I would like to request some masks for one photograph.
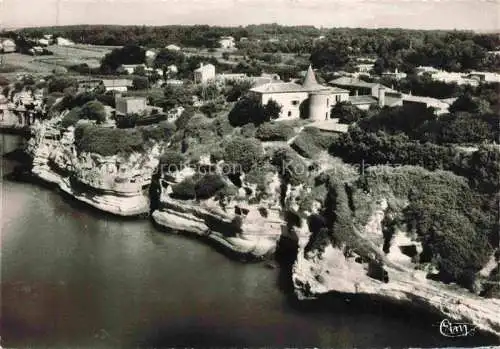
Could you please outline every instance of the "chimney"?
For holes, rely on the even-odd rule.
[[[395,68],[395,74],[398,74],[398,68]]]
[[[203,65],[203,62],[200,62],[200,68],[203,67],[204,63]]]
[[[358,96],[358,90],[356,88],[355,92],[355,96]]]
[[[380,108],[384,107],[385,103],[385,88],[382,86],[380,86],[378,92],[378,104]]]

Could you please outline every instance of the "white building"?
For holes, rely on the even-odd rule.
[[[228,49],[234,49],[235,47],[235,41],[234,37],[230,36],[224,36],[219,39],[219,44],[221,48]]]
[[[195,83],[207,83],[207,82],[215,80],[215,66],[211,64],[206,64],[200,63],[200,67],[195,70],[194,73],[194,79]]]
[[[125,115],[130,114],[140,114],[144,112],[147,108],[146,98],[142,97],[127,97],[117,96],[115,99],[116,106],[116,110],[117,114]]]
[[[361,63],[356,65],[355,64],[356,71],[360,73],[368,73],[373,70],[374,66],[374,64],[372,63]]]
[[[110,91],[121,92],[127,92],[128,88],[132,87],[133,83],[132,80],[122,79],[105,79],[101,81],[104,87],[106,92]]]
[[[0,52],[5,53],[11,53],[16,51],[16,45],[14,41],[10,39],[0,39]]]
[[[382,73],[382,76],[385,77],[397,80],[399,80],[403,79],[407,77],[407,74],[403,72],[399,72],[397,68],[396,68],[394,72],[386,72]]]
[[[139,67],[141,67],[145,69],[146,71],[146,65],[144,64],[129,64],[131,65],[122,64],[120,68],[125,71],[128,75],[134,74],[135,70]]]
[[[410,94],[407,95],[403,95],[403,105],[409,105],[418,107],[423,108],[432,108],[435,110],[435,114],[439,115],[448,113],[450,105],[456,100],[456,98],[448,99],[442,99],[442,100],[430,97],[418,96],[414,96]]]
[[[180,51],[181,49],[182,48],[178,46],[173,44],[169,44],[171,45],[167,45],[165,48],[168,50],[173,51]]]
[[[56,40],[56,44],[60,46],[69,46],[74,45],[74,41],[73,43],[71,40],[60,37],[59,36]]]
[[[270,100],[274,100],[282,107],[280,115],[277,120],[287,120],[300,118],[302,113],[306,112],[310,119],[317,121],[326,120],[330,118],[331,108],[337,103],[347,101],[349,96],[349,91],[339,88],[334,88],[321,85],[317,82],[314,72],[310,65],[305,78],[301,85],[296,83],[276,81],[252,88],[250,92],[259,98],[263,105],[267,104]]]

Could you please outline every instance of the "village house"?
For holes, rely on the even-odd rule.
[[[122,70],[128,74],[131,75],[136,71],[136,69],[140,67],[146,69],[146,65],[144,64],[122,64],[119,69]]]
[[[109,91],[123,92],[127,92],[129,87],[130,88],[131,88],[133,84],[132,80],[122,79],[106,79],[102,80],[102,85],[107,93]]]
[[[282,107],[280,115],[277,120],[283,120],[296,119],[301,117],[301,113],[307,113],[310,119],[315,120],[326,120],[330,118],[331,107],[337,103],[348,100],[349,91],[343,89],[330,87],[321,85],[317,82],[314,72],[310,65],[305,78],[301,85],[293,82],[282,82],[276,81],[252,88],[249,92],[258,98],[263,105],[267,104],[272,99]]]
[[[117,115],[138,114],[142,114],[147,108],[147,103],[145,97],[124,97],[120,95],[115,96],[116,111]]]
[[[457,72],[438,71],[431,74],[431,78],[435,81],[439,81],[447,83],[455,83],[459,85],[463,85],[478,86],[479,84],[477,79],[468,78],[466,74]]]
[[[14,41],[10,39],[0,39],[0,52],[5,53],[11,53],[16,51],[16,45]]]
[[[206,64],[200,63],[200,67],[195,70],[194,71],[194,82],[197,83],[207,83],[207,82],[215,80],[215,66],[211,64]]]
[[[360,73],[368,73],[372,71],[374,67],[374,64],[372,63],[359,63],[361,64],[356,64],[355,67],[356,71]]]
[[[79,80],[78,83],[78,92],[88,92],[93,91],[102,84],[102,80],[100,79],[87,79],[85,80]]]
[[[399,80],[403,79],[407,77],[407,74],[403,72],[399,72],[397,68],[396,68],[394,72],[386,72],[382,73],[382,77],[390,78],[392,79]]]
[[[473,71],[466,75],[467,78],[476,80],[480,83],[499,83],[500,81],[500,74],[492,72],[483,72]]]
[[[167,45],[165,48],[168,50],[173,51],[180,51],[181,49],[182,48],[174,44],[169,44],[171,45]]]
[[[242,73],[224,74],[217,74],[216,77],[216,81],[221,83],[225,83],[235,81],[239,81],[249,79],[247,75]]]
[[[425,74],[432,74],[439,71],[439,70],[431,66],[419,66],[415,68],[415,71],[418,76]]]
[[[230,36],[222,36],[221,38],[220,36],[219,43],[220,47],[226,49],[234,49],[235,47],[235,41],[234,37]]]
[[[404,94],[403,97],[403,106],[410,106],[418,109],[422,109],[433,108],[436,115],[440,115],[448,113],[450,105],[453,104],[456,98],[444,99],[438,99],[430,97],[418,96],[414,96],[410,94]]]
[[[380,108],[385,106],[392,107],[402,105],[402,94],[379,83],[370,83],[355,78],[345,77],[341,77],[330,81],[330,85],[346,89],[351,92],[348,101],[360,109],[367,110],[373,105],[378,105]]]
[[[68,39],[60,37],[59,36],[56,40],[56,44],[59,46],[70,46],[75,44],[74,42]]]

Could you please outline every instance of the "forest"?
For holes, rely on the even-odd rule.
[[[218,27],[205,25],[152,27],[146,26],[117,26],[87,25],[22,29],[17,35],[35,38],[47,34],[66,37],[78,43],[114,46],[122,46],[132,43],[146,47],[164,47],[170,44],[201,48],[217,48],[220,36],[232,35],[237,43],[238,53],[245,55],[272,53],[310,54],[310,60],[315,68],[342,69],[351,67],[356,61],[356,57],[368,57],[377,58],[376,68],[383,71],[397,68],[410,73],[416,66],[427,65],[451,71],[480,70],[500,71],[500,56],[487,53],[500,48],[500,37],[496,34],[481,34],[470,31],[434,31],[395,29],[377,29],[343,28],[321,29],[309,26],[283,26],[275,24],[263,24],[243,27]]]

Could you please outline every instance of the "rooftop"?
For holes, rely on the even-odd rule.
[[[349,102],[354,105],[371,104],[375,104],[377,103],[377,99],[371,96],[367,95],[363,95],[359,96],[349,96]]]
[[[323,86],[318,83],[311,65],[309,65],[308,69],[305,76],[304,80],[302,84],[303,89],[308,91],[321,90],[328,88],[324,86]]]
[[[124,79],[106,79],[102,81],[105,87],[131,87],[133,84],[132,80]]]
[[[381,84],[375,83],[371,83],[360,80],[356,78],[353,78],[344,76],[330,81],[329,83],[333,85],[358,87],[368,88],[372,88]]]
[[[271,82],[252,88],[251,91],[259,93],[276,93],[297,92],[306,92],[302,86],[298,84],[289,82]]]

